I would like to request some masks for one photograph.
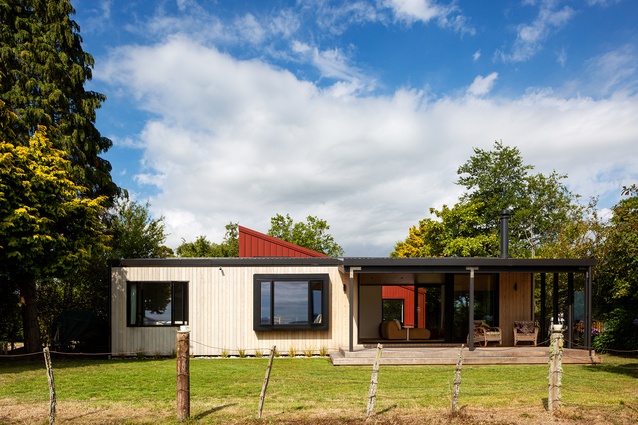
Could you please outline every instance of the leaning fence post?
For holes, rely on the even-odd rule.
[[[370,385],[369,392],[368,402],[366,415],[366,419],[370,417],[374,410],[375,401],[376,397],[376,390],[378,381],[378,377],[379,365],[383,346],[379,343],[377,346],[377,351],[373,367]]]
[[[276,346],[273,346],[271,352],[268,365],[265,376],[260,395],[258,410],[258,419],[261,419],[262,414],[263,406],[265,399],[266,391],[269,383],[269,379],[272,367],[273,361],[276,351]]]
[[[464,347],[463,343],[459,350],[456,366],[452,394],[452,403],[451,408],[452,412],[452,416],[457,416],[459,411],[458,404],[458,398],[460,393],[461,377],[462,364],[463,360],[462,353]]]
[[[45,347],[43,351],[44,353],[45,363],[47,371],[48,382],[49,386],[50,397],[49,416],[49,424],[54,425],[55,421],[56,413],[56,405],[57,405],[55,388],[53,371],[49,348]]]
[[[186,326],[181,326],[177,334],[177,418],[179,422],[189,419],[190,415],[190,372],[189,367],[190,345],[190,329]]]
[[[548,397],[548,410],[551,414],[560,409],[561,401],[562,371],[562,364],[563,346],[564,344],[562,330],[562,325],[558,324],[552,326],[550,346],[549,374]]]

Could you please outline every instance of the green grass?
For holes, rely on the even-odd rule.
[[[147,423],[175,421],[176,359],[116,360],[85,360],[53,358],[53,362],[59,414],[64,416],[65,403],[94,413],[95,423],[101,422],[99,412],[111,410],[117,413],[108,423]],[[264,409],[264,418],[276,422],[292,421],[308,417],[332,418],[336,421],[364,420],[371,372],[371,367],[333,367],[327,358],[302,358],[275,358]],[[255,422],[260,392],[268,362],[267,358],[195,359],[190,361],[191,381],[191,414],[193,423]],[[590,424],[592,414],[608,418],[608,423],[631,423],[638,420],[638,359],[606,356],[602,365],[592,366],[564,365],[562,401],[570,420]],[[464,366],[459,403],[469,410],[516,411],[515,416],[523,423],[531,423],[543,413],[547,395],[548,366]],[[378,420],[395,415],[445,414],[449,409],[454,366],[385,366],[380,369],[375,410]],[[0,361],[0,413],[5,407],[22,404],[48,406],[49,394],[44,361]],[[127,412],[145,408],[152,417],[142,420],[127,416]],[[69,418],[85,418],[74,423],[90,422],[89,416],[76,413]],[[0,414],[0,423],[11,423],[11,418]]]

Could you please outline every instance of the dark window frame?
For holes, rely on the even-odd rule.
[[[329,329],[329,313],[330,309],[329,302],[329,296],[330,280],[328,274],[258,274],[254,275],[253,288],[253,331],[297,330],[325,330]],[[308,297],[306,300],[308,307],[306,320],[301,323],[293,323],[279,324],[275,323],[275,289],[277,282],[284,283],[302,282],[306,284],[308,288]],[[316,324],[313,318],[313,285],[321,284],[321,322]],[[268,293],[269,311],[269,323],[262,323],[262,284],[267,283],[270,285],[265,289]]]
[[[126,304],[127,308],[126,315],[126,321],[127,327],[148,327],[152,328],[165,327],[176,327],[188,324],[189,304],[188,299],[189,285],[189,281],[127,281],[126,296]],[[162,284],[170,285],[170,293],[171,315],[170,323],[164,324],[152,324],[144,323],[144,286]],[[131,291],[134,284],[138,292],[136,296],[136,311],[135,318],[132,317],[132,302]],[[181,308],[175,309],[176,290],[176,285],[182,285],[181,297]],[[177,318],[176,316],[179,309],[183,312],[183,318]]]

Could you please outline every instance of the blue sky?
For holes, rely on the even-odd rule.
[[[105,156],[112,164],[114,180],[140,202],[150,202],[152,214],[164,217],[171,248],[204,234],[212,241],[222,241],[225,225],[231,221],[266,233],[273,215],[289,213],[296,222],[312,214],[328,221],[333,235],[349,256],[386,256],[419,220],[429,215],[429,208],[454,204],[461,192],[456,171],[473,153],[473,148],[492,149],[495,139],[516,147],[537,172],[567,174],[570,189],[584,198],[599,196],[601,210],[613,206],[620,198],[620,187],[637,182],[638,134],[638,3],[632,0],[378,0],[372,1],[74,0],[85,50],[96,58],[90,88],[108,96],[98,114],[97,128],[115,144]]]

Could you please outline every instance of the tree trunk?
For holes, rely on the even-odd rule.
[[[38,318],[38,312],[36,296],[37,293],[35,276],[31,275],[23,275],[19,277],[20,299],[22,311],[25,352],[32,353],[41,351],[40,332]]]

